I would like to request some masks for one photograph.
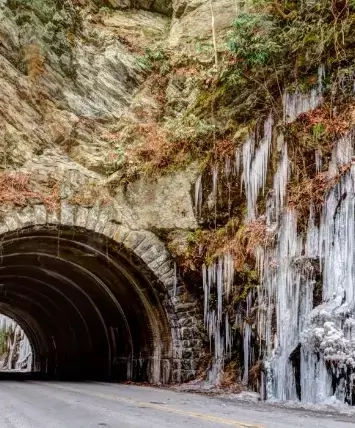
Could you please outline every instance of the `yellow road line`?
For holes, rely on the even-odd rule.
[[[99,398],[108,399],[114,401],[121,402],[134,405],[138,407],[145,408],[150,408],[161,411],[175,414],[199,419],[207,421],[235,427],[240,428],[263,428],[262,425],[249,424],[249,423],[218,417],[210,414],[194,413],[196,412],[186,411],[173,407],[146,402],[137,401],[132,399],[120,396],[112,395],[101,393],[92,392],[75,388],[69,387],[64,387],[57,385],[48,385],[40,383],[41,386],[45,385],[48,386],[66,391],[73,392]]]

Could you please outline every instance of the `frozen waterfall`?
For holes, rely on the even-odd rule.
[[[270,400],[293,400],[305,403],[326,403],[338,401],[355,405],[355,151],[355,139],[352,131],[335,142],[331,160],[327,167],[319,151],[315,153],[315,174],[322,173],[329,183],[333,183],[327,192],[319,215],[310,202],[308,226],[300,232],[297,225],[298,214],[296,209],[287,204],[287,187],[290,176],[290,167],[287,142],[279,130],[274,129],[272,115],[265,120],[263,136],[257,141],[254,135],[248,137],[236,153],[234,167],[231,172],[228,160],[228,177],[233,173],[235,186],[242,187],[242,193],[246,199],[246,215],[244,221],[246,225],[264,216],[268,230],[273,232],[275,237],[272,244],[258,246],[254,251],[260,282],[254,293],[247,293],[244,317],[248,318],[253,308],[256,315],[253,326],[239,314],[233,320],[230,311],[234,286],[235,265],[232,254],[227,253],[203,268],[204,318],[214,357],[209,373],[209,379],[217,384],[220,380],[226,358],[230,355],[233,344],[233,329],[237,326],[241,334],[243,345],[243,371],[240,381],[247,386],[249,369],[256,360],[262,361],[262,373],[260,381],[262,395]],[[324,76],[324,68],[320,67],[318,85],[308,97],[300,94],[285,94],[284,101],[285,122],[290,123],[299,115],[317,107],[322,103],[322,80]],[[271,149],[273,141],[277,141],[278,159],[271,182],[271,188],[266,188]],[[196,186],[196,212],[201,213],[203,184],[200,176]],[[258,212],[257,198],[264,193],[265,212]],[[252,328],[259,341],[257,356],[253,347]],[[212,187],[216,190],[218,178],[215,166]]]

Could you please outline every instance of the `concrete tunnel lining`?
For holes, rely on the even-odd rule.
[[[123,246],[104,236],[82,228],[42,225],[4,234],[1,241],[2,252],[0,263],[0,311],[17,321],[29,338],[33,351],[33,370],[54,378],[75,378],[109,380],[160,381],[169,382],[172,370],[172,345],[173,339],[168,305],[163,304],[167,294],[163,286],[151,273],[138,257]]]

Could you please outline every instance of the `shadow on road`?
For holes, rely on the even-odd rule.
[[[67,376],[63,377],[59,376],[53,377],[46,374],[33,372],[17,372],[13,371],[3,372],[0,371],[0,381],[16,381],[14,382],[23,381],[60,381],[80,383],[87,383],[95,380],[89,380],[74,376],[68,377]]]

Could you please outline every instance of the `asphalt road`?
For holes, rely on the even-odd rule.
[[[18,381],[10,381],[2,380],[0,384],[0,428],[87,428],[96,427],[119,428],[190,428],[194,427],[207,428],[231,427],[246,428],[283,428],[298,427],[346,428],[355,427],[355,420],[344,416],[313,413],[297,410],[284,409],[261,403],[242,403],[223,399],[147,387],[94,383],[73,383]]]

